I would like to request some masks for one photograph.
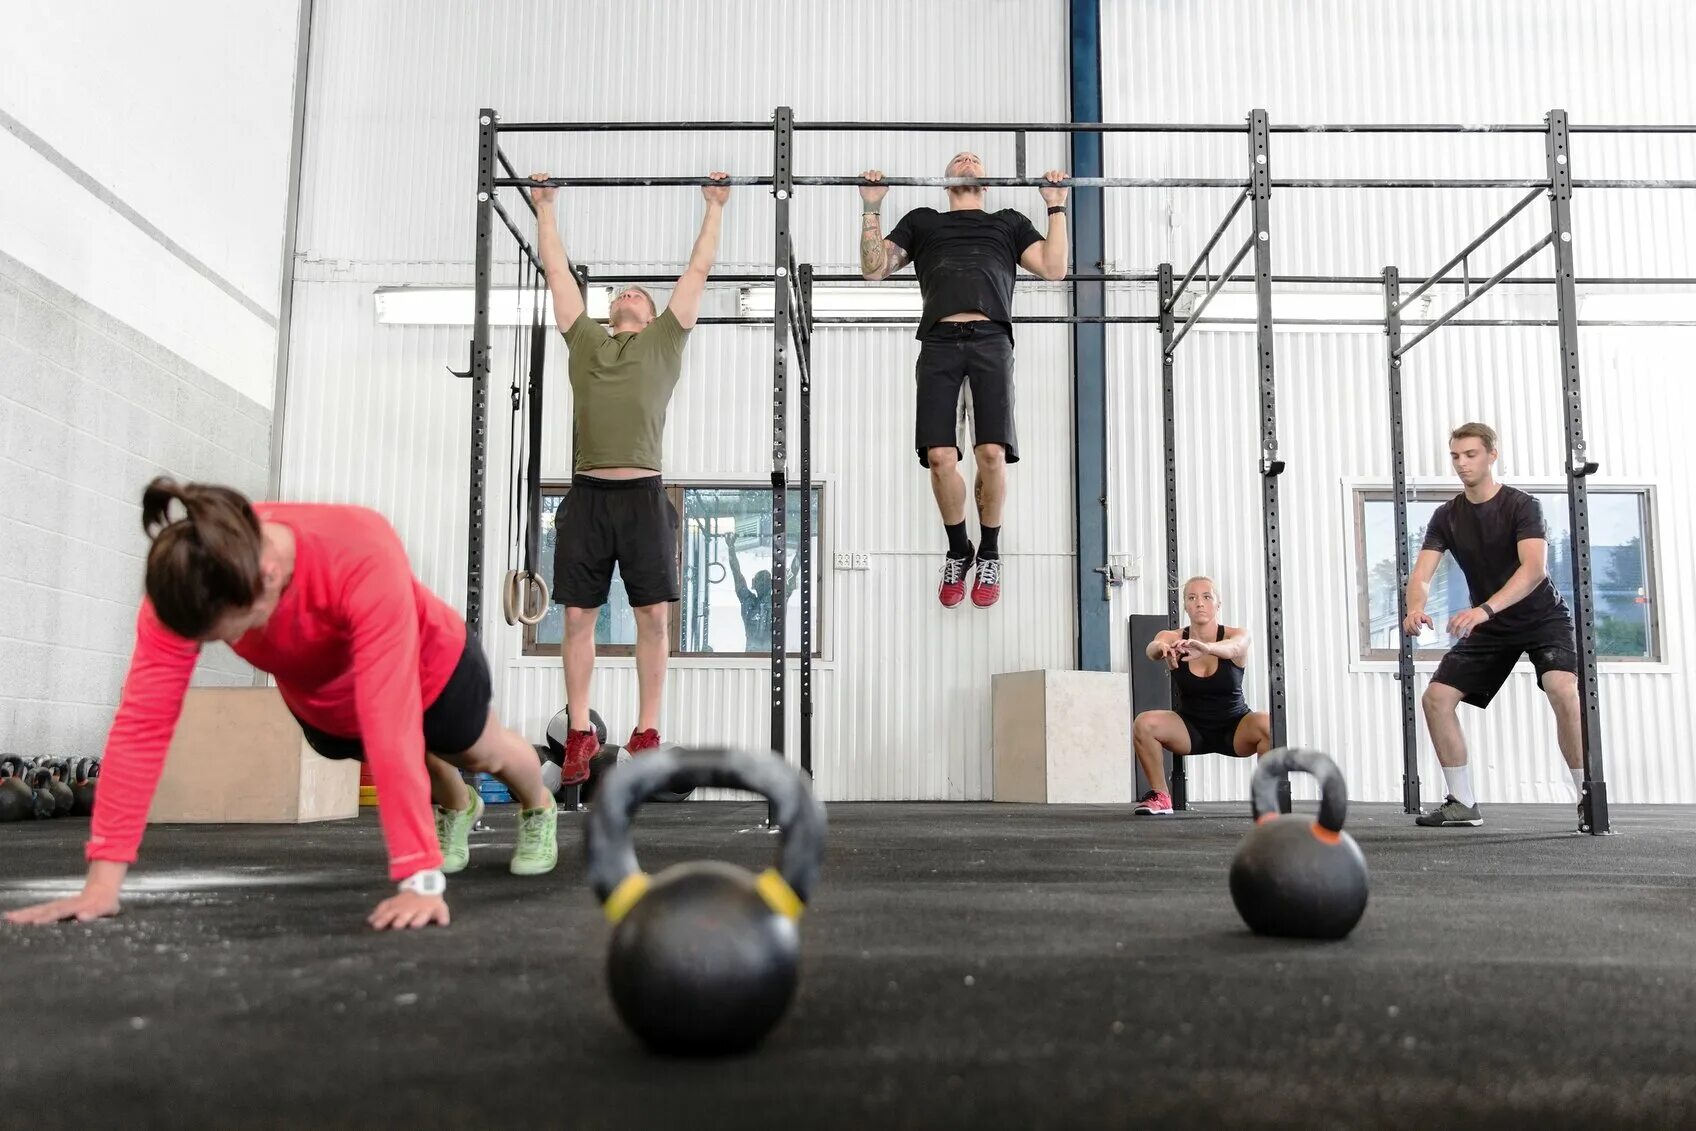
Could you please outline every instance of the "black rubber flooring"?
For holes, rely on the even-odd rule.
[[[803,924],[805,973],[796,1006],[759,1052],[725,1062],[678,1062],[647,1056],[621,1028],[603,991],[605,925],[583,883],[577,816],[562,817],[562,865],[552,876],[522,881],[505,872],[513,814],[492,809],[468,870],[451,884],[452,928],[391,936],[366,930],[363,917],[386,892],[376,819],[303,827],[154,827],[120,919],[31,930],[0,924],[0,1127],[116,1126],[734,1128],[1410,1127],[1693,1127],[1696,1112],[1696,813],[1680,808],[1615,808],[1616,837],[1576,836],[1571,807],[1486,807],[1481,830],[1418,830],[1392,806],[1354,806],[1350,825],[1372,868],[1372,899],[1359,929],[1340,944],[1258,939],[1240,925],[1225,884],[1229,858],[1249,826],[1244,807],[1213,807],[1167,820],[1132,819],[1124,808],[918,804],[834,805],[826,877]],[[704,855],[761,865],[774,842],[736,832],[762,817],[763,806],[700,804],[646,808],[636,826],[646,868]],[[0,825],[0,908],[66,891],[79,874],[83,821]]]

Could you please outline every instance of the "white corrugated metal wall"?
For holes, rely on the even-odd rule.
[[[764,120],[782,103],[803,119],[1062,120],[1068,115],[1064,0],[833,5],[795,3],[562,5],[535,0],[397,8],[317,0],[282,491],[289,496],[363,501],[392,515],[423,578],[452,603],[463,603],[468,389],[443,371],[464,366],[468,330],[378,326],[370,297],[377,285],[471,282],[476,109],[492,105],[507,120]],[[826,485],[824,550],[869,552],[870,572],[820,572],[824,656],[815,675],[818,789],[826,798],[979,798],[989,796],[989,675],[1072,664],[1070,346],[1065,328],[1030,326],[1019,333],[1021,463],[1016,469],[1004,544],[1011,579],[997,611],[941,613],[931,595],[943,545],[926,479],[911,453],[911,329],[820,330],[815,350],[813,475]],[[770,481],[770,331],[702,326],[692,340],[667,437],[667,478]],[[700,219],[695,189],[565,190],[560,215],[574,259],[604,270],[678,270]],[[769,134],[512,136],[505,149],[521,170],[610,175],[769,171]],[[663,729],[675,740],[765,741],[770,678],[760,660],[675,661]],[[1011,170],[1012,140],[984,135],[879,135],[800,134],[797,173],[851,173],[867,166],[937,175],[955,150],[974,146],[995,169]],[[517,636],[495,614],[488,635],[505,716],[535,737],[564,698],[558,661],[520,658]],[[857,255],[858,206],[852,189],[801,189],[791,212],[798,256],[825,271],[851,269]],[[738,189],[726,213],[720,269],[769,271],[773,210],[766,190]],[[503,568],[504,385],[511,338],[495,334],[489,577]],[[596,681],[595,702],[615,731],[634,723],[635,683],[629,660],[607,660]],[[550,423],[562,424],[570,408],[558,347],[550,365]],[[1064,293],[1025,287],[1020,310],[1064,312]],[[939,190],[893,189],[885,217],[940,197]],[[1062,163],[1060,139],[1031,139],[1031,167]],[[551,428],[547,474],[567,474],[566,431]],[[913,65],[916,44],[951,44],[935,65]],[[1001,198],[1041,219],[1038,194],[1020,189]],[[515,251],[497,227],[497,259],[509,282]]]
[[[1065,117],[1065,3],[1049,0],[970,4],[744,4],[563,7],[529,0],[394,11],[320,0],[315,32],[284,492],[367,501],[393,514],[423,575],[452,602],[463,598],[466,394],[441,368],[464,363],[466,331],[377,327],[369,298],[378,284],[469,282],[475,109],[486,104],[518,119],[763,119],[781,102],[804,118],[1058,120]],[[820,332],[814,473],[827,485],[825,549],[874,553],[872,572],[821,574],[825,656],[817,677],[820,788],[827,797],[978,797],[987,794],[987,674],[1071,662],[1068,348],[1063,331],[1029,326],[1021,336],[1021,426],[1029,457],[1018,469],[1007,543],[1018,578],[995,617],[942,620],[927,599],[938,541],[924,480],[906,452],[911,339],[900,329]],[[1232,2],[1192,6],[1104,2],[1104,113],[1115,120],[1232,121],[1261,105],[1277,120],[1537,120],[1554,105],[1581,121],[1677,121],[1696,116],[1679,45],[1692,41],[1692,15],[1671,0],[1595,9],[1573,0],[1550,4]],[[1398,797],[1394,681],[1354,669],[1340,605],[1351,601],[1344,483],[1386,478],[1380,341],[1373,335],[1279,334],[1283,452],[1291,734],[1338,751],[1359,797]],[[1585,331],[1590,440],[1610,479],[1659,486],[1656,541],[1667,664],[1652,672],[1606,672],[1604,717],[1615,798],[1696,800],[1690,769],[1658,753],[1690,731],[1691,686],[1680,646],[1692,612],[1673,581],[1692,534],[1676,500],[1693,471],[1663,411],[1643,430],[1635,406],[1677,398],[1687,336]],[[1263,627],[1253,382],[1246,335],[1211,332],[1192,337],[1179,364],[1184,567],[1218,573],[1233,617]],[[1410,363],[1408,432],[1415,475],[1442,477],[1441,433],[1454,418],[1484,415],[1504,430],[1509,475],[1548,479],[1561,467],[1552,331],[1456,329],[1434,337]],[[1516,198],[1506,191],[1277,194],[1275,269],[1367,274],[1395,261],[1409,274],[1432,268]],[[668,475],[759,482],[767,473],[769,342],[758,330],[702,328],[674,409]],[[1148,329],[1112,329],[1113,551],[1139,557],[1143,574],[1116,601],[1115,614],[1162,609],[1158,349]],[[1275,136],[1274,175],[1538,175],[1540,137]],[[575,258],[604,269],[676,269],[700,215],[693,189],[572,190],[562,214]],[[1694,234],[1687,197],[1649,191],[1578,194],[1574,222],[1581,273],[1690,274]],[[769,168],[765,135],[516,137],[508,150],[521,169],[630,175]],[[1226,192],[1109,192],[1109,262],[1130,270],[1192,255],[1229,199]],[[759,661],[681,662],[670,686],[667,732],[680,740],[764,735],[768,679]],[[1506,800],[1567,796],[1535,693],[1518,686],[1503,708],[1470,723],[1486,796]],[[977,146],[997,169],[1012,164],[1009,139],[986,136],[800,134],[798,172],[935,169],[959,145]],[[1107,173],[1235,175],[1241,138],[1111,138]],[[1696,176],[1687,140],[1580,137],[1573,148],[1577,176]],[[849,189],[803,189],[792,212],[799,253],[827,271],[852,265],[854,200]],[[516,657],[516,636],[502,625],[493,635],[507,713],[532,733],[560,700],[557,666]],[[743,189],[727,214],[722,269],[768,268],[770,197]],[[627,665],[611,660],[595,695],[615,726],[627,725],[635,690]],[[1198,797],[1241,796],[1244,768],[1213,759],[1195,767]],[[1487,269],[1531,241],[1547,211],[1538,203],[1478,263]],[[957,43],[957,67],[908,66],[916,42]],[[1546,310],[1542,292],[1509,292],[1478,314]],[[1032,138],[1031,167],[1063,162],[1056,142]],[[887,216],[925,200],[924,190],[894,190]],[[1022,309],[1063,310],[1061,295],[1032,292]],[[505,468],[499,393],[491,470]],[[1146,294],[1119,293],[1116,308],[1148,308]],[[1007,195],[1038,216],[1035,193]]]
[[[1696,120],[1696,85],[1687,66],[1696,13],[1677,0],[1601,5],[1572,0],[1483,4],[1446,0],[1414,5],[1346,0],[1228,0],[1207,5],[1103,4],[1104,116],[1110,120],[1236,122],[1255,106],[1282,122],[1539,122],[1550,107],[1568,109],[1574,122],[1674,122]],[[1399,698],[1393,676],[1354,662],[1353,522],[1344,505],[1350,485],[1389,481],[1388,419],[1381,335],[1280,332],[1276,340],[1281,453],[1289,464],[1281,489],[1290,737],[1336,753],[1359,799],[1400,798]],[[1611,796],[1620,801],[1696,801],[1696,771],[1682,752],[1696,698],[1686,648],[1696,611],[1682,589],[1693,531],[1687,497],[1696,480],[1677,422],[1696,399],[1687,385],[1696,332],[1598,329],[1580,331],[1589,443],[1608,482],[1656,488],[1654,540],[1664,664],[1603,666],[1603,725]],[[1216,331],[1196,334],[1181,347],[1177,371],[1182,573],[1213,572],[1223,586],[1229,618],[1265,635],[1253,337]],[[1409,476],[1446,484],[1446,430],[1465,418],[1493,421],[1504,436],[1503,474],[1511,481],[1558,481],[1565,463],[1554,330],[1450,328],[1411,352],[1405,371]],[[1523,190],[1274,192],[1272,258],[1276,272],[1372,275],[1389,263],[1416,277],[1435,268],[1520,196]],[[1140,557],[1143,575],[1119,595],[1115,613],[1164,611],[1159,344],[1153,331],[1133,326],[1110,334],[1112,551]],[[1272,139],[1273,176],[1540,176],[1544,164],[1541,136],[1276,135]],[[1687,192],[1578,190],[1574,205],[1574,241],[1579,275],[1696,275],[1696,211]],[[1524,673],[1488,714],[1464,713],[1482,796],[1499,801],[1567,800],[1571,794],[1542,699]],[[1228,190],[1109,192],[1108,260],[1126,271],[1174,260],[1183,271],[1231,200]],[[1110,138],[1106,152],[1108,174],[1236,176],[1245,162],[1243,137],[1185,138]],[[1689,138],[1576,136],[1572,149],[1575,177],[1696,177],[1696,143]],[[1548,208],[1539,200],[1472,262],[1474,278],[1489,274],[1547,230]],[[1221,758],[1191,763],[1194,797],[1243,797],[1248,766]],[[1549,313],[1546,288],[1509,290],[1472,308],[1478,316]],[[1428,798],[1442,781],[1422,729],[1422,777]],[[1252,671],[1249,695],[1265,703],[1264,670]],[[1147,294],[1119,294],[1120,307],[1149,307]],[[1526,271],[1548,275],[1546,253]]]

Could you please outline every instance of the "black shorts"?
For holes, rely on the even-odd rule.
[[[607,602],[615,563],[633,608],[680,600],[677,554],[678,517],[659,476],[617,481],[578,474],[555,515],[556,536],[552,585],[553,601],[568,607],[597,609]]]
[[[1480,708],[1486,708],[1506,681],[1522,655],[1529,656],[1539,681],[1550,671],[1577,672],[1577,660],[1572,627],[1568,626],[1532,639],[1529,643],[1517,641],[1503,643],[1482,638],[1475,631],[1445,654],[1432,678],[1433,682],[1448,685],[1462,692],[1464,702]]]
[[[447,683],[423,712],[423,736],[427,751],[444,755],[456,755],[470,748],[482,734],[487,721],[492,700],[491,674],[485,656],[475,636],[468,631],[465,647]],[[365,761],[362,739],[331,735],[296,717],[309,744],[315,752],[328,759]]]
[[[1236,755],[1234,740],[1238,725],[1252,712],[1244,712],[1223,721],[1196,719],[1181,713],[1179,715],[1187,728],[1191,754],[1217,754]]]
[[[1007,464],[1019,462],[1014,416],[1013,345],[1008,326],[994,321],[937,322],[923,339],[916,367],[915,447],[920,464],[928,467],[928,449],[952,446],[960,456],[957,416],[962,384],[968,382],[971,390],[974,446],[993,443],[1004,447]]]

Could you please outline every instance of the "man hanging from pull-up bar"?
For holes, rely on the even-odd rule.
[[[702,186],[707,208],[686,269],[674,285],[666,310],[658,313],[653,298],[641,287],[626,287],[611,299],[608,330],[589,318],[554,216],[555,188],[539,186],[531,190],[538,217],[538,242],[559,326],[568,346],[577,440],[573,484],[557,511],[553,595],[566,611],[562,652],[571,725],[561,775],[564,785],[585,781],[599,744],[589,716],[598,611],[608,597],[615,563],[625,586],[637,623],[636,662],[639,690],[639,718],[625,749],[634,755],[659,746],[658,722],[669,648],[669,605],[680,598],[677,559],[677,515],[662,485],[661,458],[667,408],[680,375],[684,345],[698,318],[701,298],[715,257],[728,184]],[[710,178],[718,182],[728,175],[716,171]]]
[[[949,211],[921,208],[908,212],[886,238],[881,230],[880,205],[889,188],[875,184],[862,186],[861,268],[867,281],[883,280],[912,260],[919,280],[924,309],[916,336],[922,343],[916,369],[917,391],[915,446],[920,463],[927,468],[949,543],[938,593],[943,607],[955,608],[965,597],[965,576],[977,561],[971,600],[982,609],[997,603],[1001,578],[999,539],[1006,488],[1006,466],[1019,460],[1014,420],[1012,294],[1018,265],[1048,281],[1064,278],[1067,268],[1066,188],[1055,183],[1040,188],[1050,219],[1046,238],[1016,209],[986,212],[982,185],[948,186]],[[980,522],[980,542],[975,551],[966,533],[965,484],[957,466],[961,457],[956,421],[962,383],[970,383],[977,476],[974,490]],[[983,163],[977,155],[965,151],[952,158],[945,171],[947,177],[983,178]],[[1064,181],[1067,174],[1053,169],[1044,175],[1048,182]],[[866,181],[879,182],[884,174],[874,169],[861,175]]]

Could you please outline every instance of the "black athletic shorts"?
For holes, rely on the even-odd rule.
[[[636,608],[680,600],[677,554],[678,517],[659,476],[617,481],[578,474],[555,515],[556,536],[552,585],[553,600],[568,607],[598,609],[608,600],[615,563],[624,584],[630,605]]]
[[[927,451],[932,448],[953,446],[960,456],[957,416],[962,384],[969,382],[972,400],[974,446],[992,443],[1003,446],[1007,464],[1019,462],[1014,416],[1013,345],[1008,326],[994,321],[968,322],[937,322],[923,339],[916,367],[915,447],[920,464],[928,467]]]
[[[1527,642],[1519,641],[1503,643],[1472,633],[1445,654],[1432,678],[1433,682],[1448,685],[1462,692],[1464,702],[1479,708],[1486,708],[1506,681],[1522,655],[1529,656],[1540,684],[1543,676],[1551,671],[1577,672],[1577,660],[1572,627],[1568,625]]]
[[[1217,722],[1211,720],[1197,719],[1179,712],[1179,716],[1185,724],[1188,732],[1191,754],[1217,754],[1236,755],[1234,739],[1239,724],[1252,711],[1236,715],[1226,720]]]
[[[475,636],[468,631],[464,650],[449,679],[435,699],[424,710],[422,722],[426,750],[437,754],[456,755],[470,748],[481,735],[488,719],[492,698],[491,674],[485,656]],[[296,717],[310,746],[321,756],[329,759],[365,761],[362,739],[331,735]]]

